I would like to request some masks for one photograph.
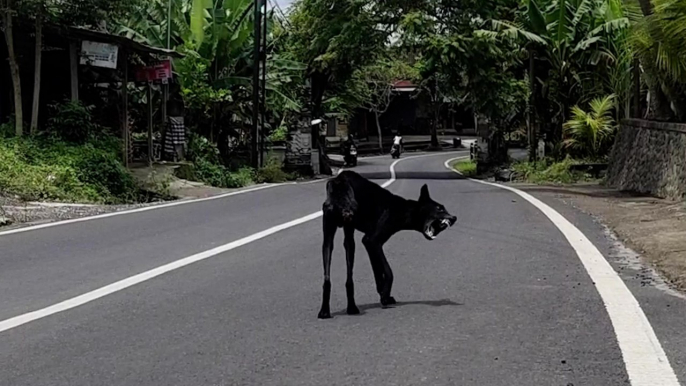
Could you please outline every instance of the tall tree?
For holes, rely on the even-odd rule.
[[[15,130],[17,136],[23,135],[23,111],[21,85],[20,73],[14,43],[14,18],[16,10],[12,0],[4,0],[4,5],[1,10],[3,19],[2,27],[8,51],[10,69],[13,87]]]
[[[366,66],[354,72],[349,83],[348,92],[356,96],[358,105],[374,114],[377,131],[379,148],[383,153],[383,142],[382,129],[380,121],[380,117],[386,113],[396,95],[394,91],[394,83],[398,81],[418,81],[418,73],[416,69],[399,59],[392,57],[381,58],[375,63]]]
[[[41,84],[42,62],[42,50],[43,46],[42,42],[43,34],[42,30],[44,14],[44,9],[41,3],[39,4],[36,10],[35,17],[35,53],[34,76],[33,100],[31,117],[30,134],[33,135],[37,132],[39,113]]]
[[[311,99],[313,115],[322,115],[322,102],[326,91],[342,87],[356,70],[374,62],[380,51],[385,48],[390,31],[383,23],[383,15],[378,2],[369,2],[365,0],[298,0],[293,5],[289,19],[291,27],[289,33],[290,48],[296,59],[305,64],[311,83],[312,94]]]

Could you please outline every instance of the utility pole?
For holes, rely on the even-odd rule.
[[[254,169],[259,167],[258,140],[258,129],[260,114],[260,65],[261,37],[262,33],[261,22],[262,4],[263,0],[254,0],[254,30],[253,75],[252,84],[253,88],[251,140],[251,165]]]

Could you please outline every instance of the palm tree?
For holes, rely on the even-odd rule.
[[[590,103],[590,111],[587,112],[577,106],[572,108],[572,118],[564,124],[564,134],[565,138],[562,144],[567,148],[581,155],[595,159],[599,158],[616,129],[615,122],[612,117],[612,111],[614,107],[615,99],[614,94],[603,98],[599,98],[593,99]]]
[[[686,87],[686,50],[682,44],[686,36],[686,1],[682,0],[640,0],[642,15],[633,17],[634,25],[631,38],[631,43],[641,62],[649,89],[653,117],[662,120],[670,120],[676,118],[680,120],[686,119]]]

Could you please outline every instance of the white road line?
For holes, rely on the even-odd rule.
[[[541,211],[562,233],[576,252],[602,299],[613,326],[629,378],[632,386],[680,386],[679,381],[651,325],[639,303],[613,268],[601,253],[583,233],[559,213],[546,204],[527,193],[508,186],[478,180],[470,179],[471,181],[508,190],[520,196]],[[450,165],[456,158],[444,162],[447,168],[456,172]]]
[[[2,236],[20,233],[63,225],[100,219],[136,213],[189,204],[219,199],[242,194],[248,193],[279,186],[292,185],[296,183],[283,183],[281,184],[269,184],[223,194],[209,197],[171,202],[166,204],[154,205],[128,210],[126,210],[79,218],[53,222],[37,225],[24,227],[0,232],[0,237]]]
[[[303,217],[270,228],[252,235],[194,255],[175,261],[116,282],[45,308],[0,321],[0,333],[17,327],[85,304],[175,270],[237,248],[261,239],[276,233],[319,218],[322,214],[321,210]],[[387,180],[381,187],[387,187],[396,181],[395,167],[400,161],[416,158],[449,154],[451,153],[436,153],[404,158],[397,160],[390,165],[391,179]]]

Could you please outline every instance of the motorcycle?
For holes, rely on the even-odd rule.
[[[393,159],[399,159],[401,152],[400,145],[396,145],[394,144],[391,149],[391,151],[390,153]]]
[[[351,166],[357,166],[357,148],[355,144],[354,143],[350,143],[347,147],[345,151],[344,158],[346,165]]]

